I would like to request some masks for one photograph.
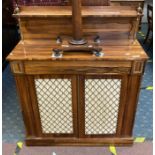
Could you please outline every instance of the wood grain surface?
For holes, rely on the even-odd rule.
[[[112,40],[115,40],[117,43],[119,39],[123,39],[125,43],[125,41],[133,38],[134,35],[137,30],[134,24],[138,22],[137,21],[135,17],[134,18],[128,17],[130,18],[114,18],[110,17],[106,18],[106,17],[102,18],[98,17],[94,18],[88,17],[83,19],[83,26],[82,24],[84,38],[85,37],[92,39],[95,35],[99,35],[104,42]],[[30,18],[26,17],[28,18],[24,18],[20,19],[20,29],[24,40],[35,39],[56,39],[57,36],[62,36],[67,39],[72,36],[72,22],[71,18],[62,18],[64,17],[58,18],[49,17],[47,18],[42,17],[34,18],[35,17]],[[122,44],[124,43],[120,41],[120,43]]]
[[[70,17],[72,13],[71,11],[71,7],[67,6],[30,6],[25,6],[20,8],[20,12],[16,14],[13,15],[16,17],[53,17]],[[107,17],[136,17],[137,15],[137,11],[128,6],[83,6],[82,9],[82,16],[85,17],[92,17],[96,16]]]
[[[91,61],[98,60],[146,60],[148,57],[136,39],[135,43],[129,46],[120,46],[122,45],[114,46],[104,46],[104,42],[102,46],[103,48],[104,56],[102,57],[97,57],[92,54],[93,53],[76,52],[66,52],[62,58],[52,58],[52,50],[55,46],[55,42],[50,40],[27,40],[23,42],[21,41],[20,41],[13,51],[10,54],[6,59],[11,61],[14,60],[53,60],[51,61],[59,60],[93,60]]]
[[[136,34],[138,27],[140,16],[135,8],[128,6],[83,6],[82,9],[83,25],[82,25],[84,37],[86,38],[91,45],[95,36],[99,35],[101,39],[100,47],[102,47],[102,52],[105,54],[101,57],[97,57],[91,52],[76,51],[64,52],[62,58],[56,58],[52,57],[52,50],[61,46],[56,43],[56,37],[61,36],[63,40],[69,40],[72,34],[71,6],[54,7],[50,6],[44,7],[33,7],[21,7],[21,12],[13,16],[18,17],[21,34],[21,40],[6,59],[10,61],[12,73],[14,73],[18,91],[20,98],[22,111],[26,129],[26,145],[59,145],[64,146],[68,145],[81,146],[89,146],[118,145],[130,145],[133,143],[132,132],[137,104],[138,97],[142,75],[144,72],[144,68],[148,57],[144,50],[136,39]],[[40,122],[40,113],[38,109],[38,103],[36,93],[36,88],[33,80],[37,77],[43,78],[45,77],[58,79],[57,78],[71,77],[72,81],[73,120],[74,128],[74,133],[71,135],[51,133],[47,135],[43,134]],[[115,77],[122,79],[122,84],[120,93],[119,110],[118,114],[117,131],[115,134],[103,134],[90,136],[86,135],[84,130],[85,126],[84,120],[85,112],[84,108],[85,100],[85,90],[84,78],[94,79],[93,78],[99,79],[106,78],[110,79]],[[63,42],[62,46],[66,46],[66,42]],[[102,2],[101,0],[97,0],[98,3]]]

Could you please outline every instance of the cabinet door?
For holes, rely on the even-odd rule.
[[[32,106],[34,112],[34,116],[36,128],[36,136],[39,137],[69,137],[73,137],[77,136],[77,93],[76,76],[68,75],[40,75],[36,76],[28,76],[29,88],[31,96]]]
[[[126,101],[127,85],[127,76],[125,75],[104,75],[100,76],[96,75],[89,75],[85,76],[81,76],[79,79],[80,86],[79,89],[80,98],[79,107],[79,136],[82,137],[106,137],[114,136],[116,137],[121,135],[122,124],[125,105]]]

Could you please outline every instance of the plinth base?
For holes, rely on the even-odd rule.
[[[124,138],[120,137],[102,138],[52,138],[48,137],[44,138],[40,137],[27,137],[26,140],[26,145],[29,146],[107,146],[111,145],[120,146],[131,146],[133,143],[133,137],[126,137]]]

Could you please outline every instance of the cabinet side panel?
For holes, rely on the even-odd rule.
[[[128,92],[126,104],[124,120],[123,124],[123,128],[122,132],[123,136],[131,136],[132,134],[133,127],[135,118],[136,111],[138,100],[138,98],[140,90],[141,78],[142,78],[141,75],[131,75],[133,76],[129,76],[128,88]]]
[[[35,136],[36,134],[35,127],[34,123],[35,125],[34,119],[32,107],[31,103],[30,96],[28,88],[27,77],[24,75],[14,75],[16,83],[18,93],[20,100],[21,109],[23,116],[23,118],[26,130],[26,135],[29,136]]]

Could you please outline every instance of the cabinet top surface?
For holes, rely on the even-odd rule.
[[[72,12],[71,11],[71,7],[69,6],[25,6],[20,8],[20,12],[16,14],[13,15],[16,17],[53,17],[59,17],[61,16],[68,17],[66,16],[71,17]],[[97,16],[106,17],[135,17],[138,15],[136,10],[128,6],[83,6],[82,9],[82,16],[85,17]]]
[[[12,61],[16,61],[16,60],[20,61],[24,61],[43,60],[49,60],[53,61],[58,60],[91,60],[89,61],[98,60],[123,60],[147,60],[148,58],[147,54],[145,52],[137,40],[131,45],[127,46],[120,46],[122,45],[114,46],[102,46],[104,55],[101,57],[97,57],[91,53],[77,52],[64,52],[63,57],[61,58],[53,58],[52,55],[52,47],[54,48],[55,41],[47,40],[33,41],[35,40],[26,40],[23,42],[24,41],[20,41],[16,47],[14,49],[9,55],[7,58],[7,60]]]

